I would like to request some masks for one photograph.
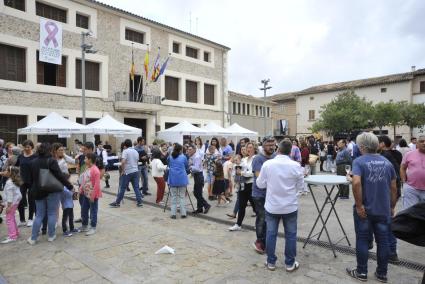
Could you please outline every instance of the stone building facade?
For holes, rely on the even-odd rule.
[[[228,107],[230,115],[230,124],[237,123],[241,126],[254,131],[258,132],[259,136],[263,137],[266,135],[273,135],[276,126],[273,120],[273,114],[275,103],[267,99],[265,106],[262,98],[230,91],[228,93],[228,99],[229,103]],[[264,122],[265,118],[267,129],[265,133]]]
[[[183,120],[202,126],[211,121],[227,127],[227,55],[229,48],[211,41],[98,2],[87,0],[11,0],[0,2],[0,122],[0,137],[16,138],[16,129],[32,124],[50,112],[55,111],[73,121],[81,122],[81,33],[91,32],[91,36],[85,39],[98,51],[94,54],[86,54],[86,111],[87,123],[106,115],[110,114],[120,121],[142,129],[148,143],[152,143],[156,132],[172,126]],[[52,66],[38,61],[40,15],[61,22],[63,29],[63,65]],[[145,78],[143,67],[146,50],[150,51],[150,74],[155,58],[159,52],[161,64],[169,56],[167,68],[157,82],[151,82]],[[136,82],[134,90],[130,78],[130,69],[132,49],[136,68]],[[31,138],[37,141],[37,136]]]

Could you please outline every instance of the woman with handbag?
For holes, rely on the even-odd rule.
[[[35,219],[33,223],[32,231],[32,235],[28,240],[29,244],[34,245],[38,238],[43,219],[47,211],[48,221],[48,241],[52,243],[56,238],[55,226],[57,221],[57,211],[59,207],[60,199],[63,188],[65,185],[69,190],[73,190],[72,184],[67,180],[66,176],[62,173],[56,160],[51,157],[51,147],[50,143],[41,143],[37,150],[37,158],[31,162],[30,173],[30,182],[31,186],[30,193],[35,200],[37,210]]]

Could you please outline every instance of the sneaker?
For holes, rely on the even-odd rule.
[[[87,226],[83,226],[79,228],[80,232],[88,232],[89,230]]]
[[[233,226],[228,228],[229,231],[240,231],[241,230],[241,226],[240,226],[236,224],[234,225]]]
[[[33,220],[29,219],[26,225],[28,227],[32,227],[33,223]]]
[[[87,236],[94,235],[96,232],[96,228],[90,228],[86,233],[85,235]]]
[[[105,185],[105,188],[110,188],[110,185]]]
[[[192,212],[192,214],[194,214],[203,213],[203,209],[201,208],[202,209],[198,209]]]
[[[53,242],[56,238],[56,234],[52,237],[48,237],[48,242]]]
[[[15,240],[17,239],[13,239],[8,237],[9,238],[7,238],[1,242],[1,244],[5,244],[13,242],[17,241]]]
[[[119,208],[120,206],[121,205],[116,202],[113,202],[109,204],[110,207],[115,208]]]
[[[26,226],[26,222],[25,221],[21,222],[23,221],[19,221],[17,224],[18,227],[22,227]]]
[[[169,218],[173,219],[176,219],[176,215],[173,215]]]
[[[80,230],[76,228],[75,228],[69,232],[73,233],[80,233]]]
[[[257,253],[262,254],[266,253],[265,252],[263,248],[263,246],[260,241],[255,241],[253,244],[254,249]]]
[[[32,240],[30,236],[27,240],[27,243],[31,245],[35,245],[36,244],[36,240]]]
[[[182,215],[181,218],[183,219],[187,218],[187,215]]]
[[[66,237],[71,237],[72,235],[73,234],[69,231],[67,231],[63,233],[63,236]]]
[[[236,217],[236,215],[232,214],[226,214],[226,216],[227,216],[231,219],[237,218]]]
[[[377,280],[383,283],[387,283],[388,281],[387,276],[385,275],[379,275],[376,271],[374,274]]]
[[[388,262],[392,264],[398,264],[400,263],[400,259],[398,257],[397,253],[395,254],[393,254],[389,256]]]
[[[296,260],[292,266],[286,266],[286,271],[288,272],[292,272],[296,271],[299,267],[299,264]]]
[[[308,195],[308,191],[304,191],[300,194],[302,194],[302,196],[307,196]]]
[[[137,207],[143,207],[143,206],[142,202],[138,202],[140,203],[137,203]]]
[[[276,267],[275,264],[273,264],[266,262],[265,265],[266,266],[268,270],[273,271],[277,268]]]
[[[80,218],[74,221],[76,223],[82,223],[82,219]]]
[[[206,207],[205,208],[203,213],[206,214],[208,213],[211,207],[211,205],[209,205]]]
[[[346,268],[346,271],[349,276],[356,279],[364,282],[367,281],[367,275],[362,273],[358,273],[357,270],[357,269]]]

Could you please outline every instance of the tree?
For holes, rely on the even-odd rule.
[[[396,128],[402,122],[402,118],[399,110],[401,103],[396,103],[389,101],[391,102],[380,102],[373,106],[372,118],[372,122],[374,126],[378,127],[381,135],[382,135],[382,128],[385,126],[394,126],[394,138],[395,140]]]
[[[365,98],[361,98],[354,93],[356,92],[352,91],[347,91],[340,94],[328,104],[321,106],[320,117],[312,126],[311,129],[313,132],[324,131],[328,134],[333,136],[335,134],[341,132],[349,133],[353,131],[370,127],[371,117],[373,111],[372,102],[366,101]]]
[[[423,104],[409,104],[406,102],[402,102],[399,106],[400,115],[401,115],[403,123],[408,126],[409,126],[410,130],[410,135],[412,138],[413,134],[413,128],[423,128],[425,124],[425,105]]]

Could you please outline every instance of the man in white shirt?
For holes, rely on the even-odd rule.
[[[110,176],[109,173],[106,173],[108,164],[108,156],[107,151],[103,148],[103,144],[102,141],[98,141],[96,149],[96,155],[100,157],[102,157],[102,159],[105,170],[104,178],[105,182],[105,188],[110,188],[109,181]]]
[[[416,150],[417,137],[416,139],[416,137],[412,137],[411,139],[411,143],[408,144],[408,146],[412,151]]]
[[[283,221],[285,234],[285,259],[286,269],[289,273],[299,268],[299,263],[295,260],[296,254],[297,221],[298,205],[297,192],[303,188],[304,171],[298,162],[291,160],[290,156],[292,145],[290,141],[284,140],[279,144],[278,155],[273,159],[266,161],[263,165],[255,184],[260,188],[266,188],[266,197],[265,204],[267,229],[266,236],[266,244],[267,260],[266,265],[269,270],[275,270],[275,265],[277,258],[275,254],[276,241],[280,218]]]

